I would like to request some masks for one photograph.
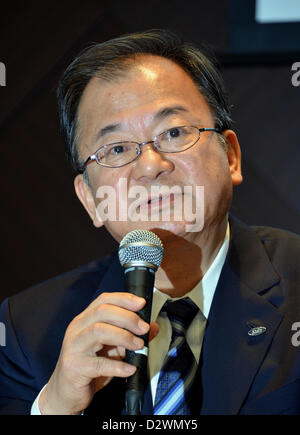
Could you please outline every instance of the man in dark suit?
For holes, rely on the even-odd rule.
[[[0,320],[6,325],[7,345],[0,350],[0,409],[5,413],[76,414],[80,413],[121,414],[124,409],[124,379],[135,372],[135,367],[123,361],[126,349],[135,350],[143,348],[143,341],[139,336],[149,332],[151,340],[149,355],[149,383],[143,403],[143,413],[152,415],[156,395],[160,388],[160,373],[173,333],[169,320],[162,312],[167,300],[188,298],[198,309],[186,332],[186,341],[197,369],[192,381],[191,414],[268,414],[300,412],[300,353],[293,335],[300,311],[299,278],[296,262],[299,246],[299,237],[283,231],[265,228],[250,228],[232,217],[228,219],[233,187],[242,183],[240,150],[237,135],[233,132],[222,81],[212,62],[192,46],[183,44],[170,32],[156,31],[126,36],[91,47],[74,60],[62,77],[59,89],[60,117],[70,159],[78,174],[75,179],[76,193],[97,228],[104,224],[118,242],[133,229],[153,230],[161,239],[165,250],[164,259],[156,274],[151,324],[142,321],[136,313],[145,305],[145,300],[125,292],[123,273],[117,255],[90,264],[14,296],[2,304]],[[189,205],[180,216],[176,213],[178,203]],[[147,194],[136,199],[130,193],[130,189]]]

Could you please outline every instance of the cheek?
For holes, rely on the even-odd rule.
[[[197,152],[189,153],[182,156],[174,161],[177,174],[177,178],[179,177],[190,185],[199,185],[208,187],[212,185],[218,184],[221,180],[226,179],[230,176],[230,172],[227,157],[223,149],[208,149],[204,151],[200,150]]]
[[[122,221],[120,222],[118,218],[119,214],[119,204],[124,200],[122,197],[122,191],[120,191],[120,180],[122,176],[110,170],[104,171],[93,178],[92,187],[95,204],[98,214],[107,230],[118,243],[119,243],[128,231],[128,226],[126,222]]]
[[[215,202],[216,206],[219,207],[223,201],[224,202],[231,197],[232,193],[232,185],[231,176],[226,156],[224,158],[216,159],[209,165],[207,165],[207,169],[205,185],[206,196],[207,200],[211,203]]]
[[[90,179],[93,193],[96,202],[101,201],[101,198],[97,197],[101,191],[107,191],[114,190],[115,194],[118,195],[118,182],[120,178],[118,173],[109,168],[101,168],[97,167],[95,171],[91,175]]]
[[[178,162],[177,168],[181,173],[181,179],[184,180],[184,184],[191,185],[204,186],[204,199],[205,209],[213,213],[223,204],[228,204],[231,199],[232,193],[232,185],[231,176],[226,153],[218,145],[215,147],[211,147],[204,151],[200,151],[197,153],[186,155],[185,158]]]
[[[228,163],[226,156],[220,156],[219,158],[215,158],[208,161],[205,167],[206,169],[206,173],[209,178],[217,183],[221,182],[223,180],[227,180],[230,175],[230,171]]]
[[[206,181],[204,193],[205,201],[205,219],[207,223],[211,222],[215,222],[215,220],[222,220],[225,215],[229,210],[232,198],[232,183],[231,176],[226,156],[224,152],[224,156],[219,159],[215,159],[208,167],[208,171]]]
[[[117,170],[107,169],[105,168],[100,174],[95,174],[91,181],[94,200],[98,215],[101,219],[109,225],[111,223],[113,226],[117,220],[120,215],[122,220],[122,216],[126,215],[128,202],[127,198],[128,186],[128,174]]]

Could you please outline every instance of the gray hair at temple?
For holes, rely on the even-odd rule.
[[[76,173],[82,173],[82,161],[78,153],[77,147],[80,131],[78,124],[78,109],[81,97],[89,81],[95,76],[107,81],[112,81],[128,70],[137,56],[143,54],[157,55],[171,60],[182,68],[192,79],[210,106],[215,123],[215,127],[222,131],[231,127],[232,122],[225,88],[215,59],[212,55],[208,56],[194,45],[183,41],[180,37],[168,30],[151,30],[147,31],[124,35],[101,43],[94,43],[83,50],[65,70],[60,80],[57,92],[60,124],[62,133],[66,148],[66,155]],[[224,146],[224,141],[222,141],[223,136],[219,139]]]

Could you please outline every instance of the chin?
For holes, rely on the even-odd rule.
[[[202,231],[202,226],[196,231],[187,231],[188,228],[194,225],[194,223],[183,221],[140,221],[112,222],[106,222],[105,226],[107,230],[118,243],[122,240],[125,235],[131,231],[136,230],[145,230],[152,231],[156,234],[163,239],[167,239],[170,237],[174,237],[189,238],[194,235]]]
[[[166,222],[136,222],[134,229],[140,229],[152,231],[160,238],[165,241],[170,238],[189,238],[191,233],[191,232],[187,231],[187,228],[190,224],[186,222],[179,222],[170,221]],[[195,232],[191,234],[196,234]]]

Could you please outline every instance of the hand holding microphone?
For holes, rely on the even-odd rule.
[[[145,354],[149,336],[142,335],[150,328],[145,324],[150,322],[154,276],[154,272],[162,260],[162,250],[161,243],[157,241],[155,234],[149,232],[138,231],[139,238],[133,240],[131,232],[121,241],[120,252],[121,263],[126,272],[127,289],[132,292],[117,292],[102,293],[83,311],[74,318],[67,327],[58,360],[54,372],[40,395],[39,407],[42,414],[76,414],[87,408],[92,399],[95,392],[105,387],[113,377],[119,377],[128,378],[126,401],[129,414],[139,414],[141,407],[144,387],[147,381],[147,358]],[[128,362],[124,361],[125,348],[129,357]],[[144,237],[150,233],[150,239]],[[141,325],[141,316],[145,321]],[[146,305],[141,298],[136,296],[146,299]],[[152,334],[155,328],[150,327]],[[142,353],[136,353],[132,351],[142,351]],[[140,238],[142,233],[144,238]]]

